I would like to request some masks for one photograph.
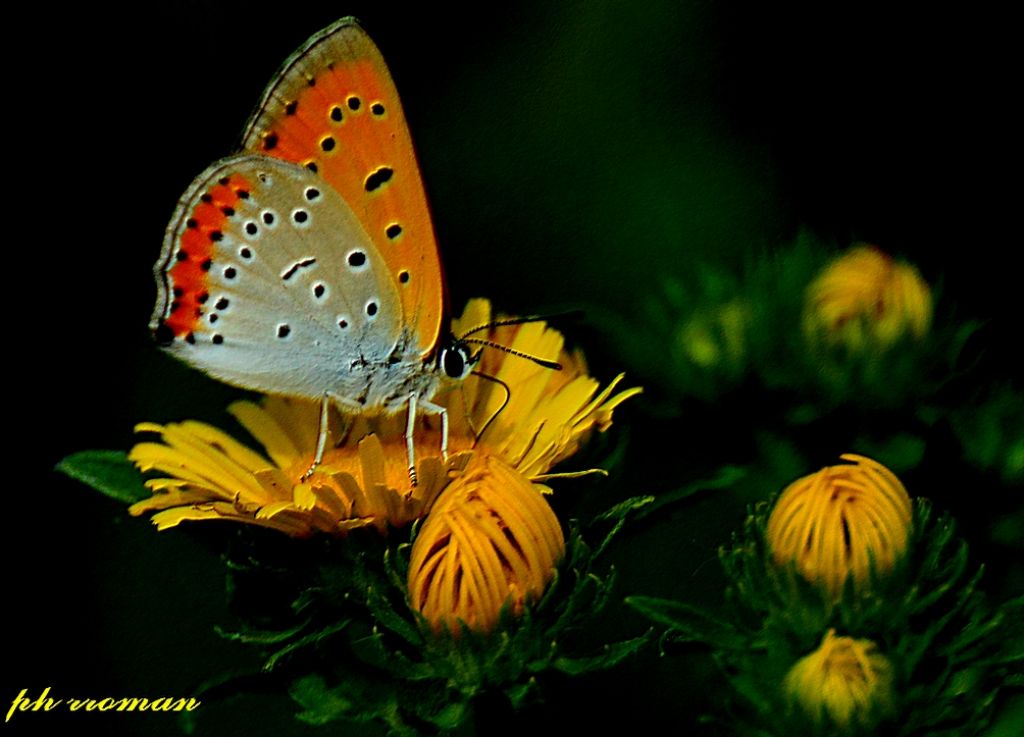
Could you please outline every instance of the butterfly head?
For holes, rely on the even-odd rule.
[[[477,333],[499,327],[540,321],[546,318],[531,316],[532,317],[511,318],[490,322],[471,329],[459,336],[449,335],[438,354],[437,369],[449,380],[460,381],[473,373],[481,374],[475,370],[484,349],[489,347],[517,357],[526,359],[545,368],[558,370],[562,368],[559,362],[528,354],[488,339],[471,336]],[[479,346],[474,354],[473,346]]]
[[[481,351],[478,351],[474,354],[470,346],[466,341],[450,336],[446,343],[439,353],[438,360],[438,368],[442,374],[450,380],[459,381],[463,380],[471,373],[480,359]]]

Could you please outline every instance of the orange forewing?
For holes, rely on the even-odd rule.
[[[343,19],[309,40],[284,66],[266,91],[244,134],[244,148],[304,165],[318,173],[337,190],[354,211],[389,267],[401,295],[404,327],[424,357],[433,353],[438,341],[444,305],[442,272],[434,232],[414,149],[394,83],[378,49],[353,19]]]

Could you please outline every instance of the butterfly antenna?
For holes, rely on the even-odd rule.
[[[467,338],[463,337],[458,339],[460,342],[467,343],[477,344],[497,349],[512,355],[529,360],[545,368],[556,370],[561,370],[562,366],[559,362],[546,359],[513,349],[507,346],[488,340],[476,338]]]
[[[487,421],[482,428],[479,433],[475,433],[475,438],[477,443],[495,419],[502,413],[509,403],[511,396],[511,390],[507,383],[496,377],[474,370],[472,374],[486,380],[499,384],[505,391],[505,398],[501,405],[497,410]]]
[[[534,322],[548,321],[554,318],[575,317],[577,318],[583,315],[582,310],[571,310],[560,313],[554,313],[547,315],[539,315],[509,318],[482,324],[471,329],[458,338],[458,340],[463,340],[469,336],[481,331],[500,327],[524,324]]]

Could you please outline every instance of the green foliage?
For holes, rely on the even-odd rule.
[[[639,651],[650,640],[650,632],[592,650],[574,644],[583,628],[608,605],[615,581],[614,570],[599,572],[594,563],[628,520],[650,504],[650,497],[622,502],[596,519],[586,532],[598,541],[592,548],[577,525],[569,531],[565,558],[543,597],[516,617],[506,608],[495,632],[435,631],[409,608],[405,597],[408,557],[412,542],[381,541],[378,536],[353,534],[347,541],[281,541],[256,531],[241,535],[227,559],[234,601],[245,617],[237,631],[221,634],[235,641],[257,647],[261,653],[265,675],[290,682],[289,693],[301,708],[297,718],[315,725],[341,720],[384,723],[394,735],[447,733],[471,721],[478,698],[498,696],[514,709],[542,699],[545,672],[574,676],[610,668]]]
[[[714,649],[722,651],[743,649],[749,645],[748,639],[743,632],[730,623],[714,615],[709,611],[680,602],[652,597],[633,596],[626,598],[625,602],[653,621],[669,628],[673,640],[682,642],[689,641],[705,643]]]
[[[127,504],[131,504],[149,497],[150,493],[144,485],[142,477],[123,451],[92,450],[79,452],[66,457],[56,466],[56,470],[91,487],[114,500]]]
[[[691,399],[714,401],[750,387],[776,394],[788,421],[801,424],[821,418],[846,405],[876,411],[927,408],[949,381],[961,373],[960,356],[965,342],[978,326],[949,319],[938,321],[922,341],[909,335],[887,346],[870,345],[853,348],[814,341],[803,328],[807,287],[838,250],[803,233],[785,249],[751,251],[738,269],[719,263],[698,265],[685,276],[665,275],[661,287],[640,304],[635,320],[607,320],[621,355],[631,359],[642,378],[665,392],[670,402]]]
[[[636,517],[644,518],[689,498],[701,492],[712,490],[726,489],[733,488],[747,477],[747,471],[741,467],[731,466],[722,466],[713,477],[695,481],[654,497],[646,497],[637,499],[643,502],[642,509],[636,505],[636,500],[630,500],[622,504],[633,504],[639,511]],[[604,516],[616,511],[624,505],[619,505]],[[619,524],[620,528],[624,522],[624,517]]]
[[[970,567],[968,550],[948,515],[935,518],[927,501],[917,500],[908,553],[888,575],[873,574],[870,586],[854,588],[850,579],[837,602],[825,590],[803,579],[792,566],[782,569],[773,563],[764,535],[770,506],[761,502],[746,519],[743,531],[719,552],[728,582],[723,610],[714,612],[675,601],[629,596],[625,602],[665,628],[664,642],[700,642],[710,648],[734,691],[718,718],[734,732],[748,735],[835,734],[837,727],[827,721],[818,726],[791,705],[781,689],[786,674],[799,658],[816,649],[826,631],[833,628],[840,634],[874,641],[895,667],[897,706],[894,716],[874,715],[878,723],[850,727],[846,732],[900,736],[976,734],[989,722],[999,690],[1011,684],[1024,663],[1024,598],[1014,599],[994,608],[979,589],[982,570]]]
[[[644,380],[678,395],[694,397],[708,401],[737,388],[748,376],[750,369],[748,346],[752,304],[743,292],[741,281],[725,269],[698,263],[687,277],[667,275],[658,289],[639,302],[636,318],[626,321],[616,315],[609,315],[601,322],[612,327],[614,341],[622,355],[628,357]]]
[[[980,470],[997,473],[1005,483],[1012,484],[1024,483],[1024,393],[1015,390],[1010,386],[1001,386],[992,389],[978,400],[960,407],[952,414],[950,421],[956,435],[962,446],[965,459]]]

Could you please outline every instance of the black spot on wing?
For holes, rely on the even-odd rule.
[[[312,265],[316,263],[316,259],[311,257],[293,263],[281,276],[282,280],[286,281],[292,278],[297,271]]]
[[[365,191],[372,192],[379,189],[392,179],[394,172],[390,167],[380,167],[367,177],[364,183]]]

